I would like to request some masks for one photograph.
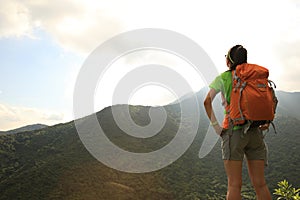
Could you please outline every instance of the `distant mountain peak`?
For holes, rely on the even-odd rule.
[[[0,134],[12,134],[28,131],[32,131],[41,129],[47,127],[47,125],[42,124],[38,123],[36,124],[28,125],[24,126],[14,129],[7,131],[1,131]]]

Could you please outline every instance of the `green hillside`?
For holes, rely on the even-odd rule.
[[[83,146],[78,136],[73,122],[44,128],[40,130],[0,136],[0,163],[1,167],[0,176],[0,199],[181,199],[223,199],[226,192],[226,178],[221,158],[220,144],[216,145],[210,154],[203,159],[199,159],[198,154],[208,123],[203,116],[199,130],[194,142],[185,154],[175,162],[167,167],[155,172],[140,174],[132,174],[118,171],[107,167],[91,156]],[[300,141],[298,135],[300,131],[300,121],[294,118],[278,117],[276,124],[279,132],[276,136],[271,130],[267,135],[266,139],[269,146],[269,166],[266,170],[267,178],[271,191],[275,188],[278,181],[286,179],[295,186],[300,186],[299,171],[300,156],[299,151]],[[97,114],[100,123],[110,140],[125,149],[136,152],[146,152],[161,148],[173,138],[177,130],[179,118],[178,105],[166,106],[168,113],[167,122],[161,132],[154,137],[143,139],[138,139],[124,134],[113,121],[111,108],[106,108]],[[145,125],[149,122],[148,107],[138,106],[130,106],[131,115],[137,124]],[[244,172],[244,182],[243,193],[244,199],[253,199],[254,194],[245,167]],[[201,116],[205,115],[202,111]]]

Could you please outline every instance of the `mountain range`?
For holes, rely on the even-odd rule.
[[[41,124],[31,124],[33,125],[29,125],[23,126],[19,128],[14,129],[7,131],[0,131],[0,134],[12,134],[21,132],[30,131],[38,130],[43,128],[47,127],[47,125]]]
[[[198,154],[206,133],[209,124],[202,104],[200,104],[200,119],[199,128],[192,144],[182,156],[170,165],[157,171],[145,173],[129,173],[116,170],[108,167],[93,157],[86,149],[77,133],[74,121],[66,123],[35,130],[23,131],[17,133],[0,135],[0,199],[181,199],[224,199],[226,191],[226,177],[221,157],[220,140],[206,157],[200,159]],[[161,107],[117,105],[108,107],[95,114],[99,122],[109,140],[124,150],[135,152],[150,152],[160,149],[171,142],[179,128],[181,119],[179,102],[189,106],[191,99],[191,93],[178,100],[177,102]],[[266,169],[266,176],[271,192],[277,187],[277,182],[286,179],[296,187],[300,187],[300,158],[299,151],[300,141],[298,135],[300,131],[299,107],[297,103],[300,99],[299,93],[290,93],[278,91],[277,94],[279,101],[275,122],[278,133],[274,133],[272,129],[266,134],[265,138],[269,148],[269,165]],[[147,126],[150,122],[149,111],[164,108],[167,114],[166,121],[163,127],[155,136],[147,138],[137,138],[126,134],[116,123],[113,116],[112,108],[118,108],[118,115],[123,116],[128,107],[133,121],[140,126]],[[254,191],[251,186],[246,167],[243,167],[243,186],[242,191],[243,199],[255,199]],[[79,119],[85,126],[90,134],[95,127],[90,126],[89,116]],[[126,158],[119,158],[118,162],[123,162],[129,165],[134,165],[137,161]],[[195,95],[202,103],[207,90],[203,89]],[[189,133],[189,126],[183,126],[184,130]],[[190,116],[184,116],[188,122]],[[108,152],[102,151],[103,155]]]

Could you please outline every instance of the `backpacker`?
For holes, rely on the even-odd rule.
[[[256,123],[256,125],[260,125],[273,120],[278,100],[277,100],[272,86],[276,87],[274,83],[268,79],[269,73],[268,69],[258,65],[245,63],[244,64],[238,65],[235,70],[232,71],[232,79],[233,77],[232,86],[231,98],[230,102],[229,115],[233,125],[241,125],[248,121],[252,123]]]

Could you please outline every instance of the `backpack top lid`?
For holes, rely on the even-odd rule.
[[[258,79],[267,79],[269,75],[269,71],[267,68],[254,64],[245,63],[237,66],[235,72],[237,77],[238,76],[241,80]]]

